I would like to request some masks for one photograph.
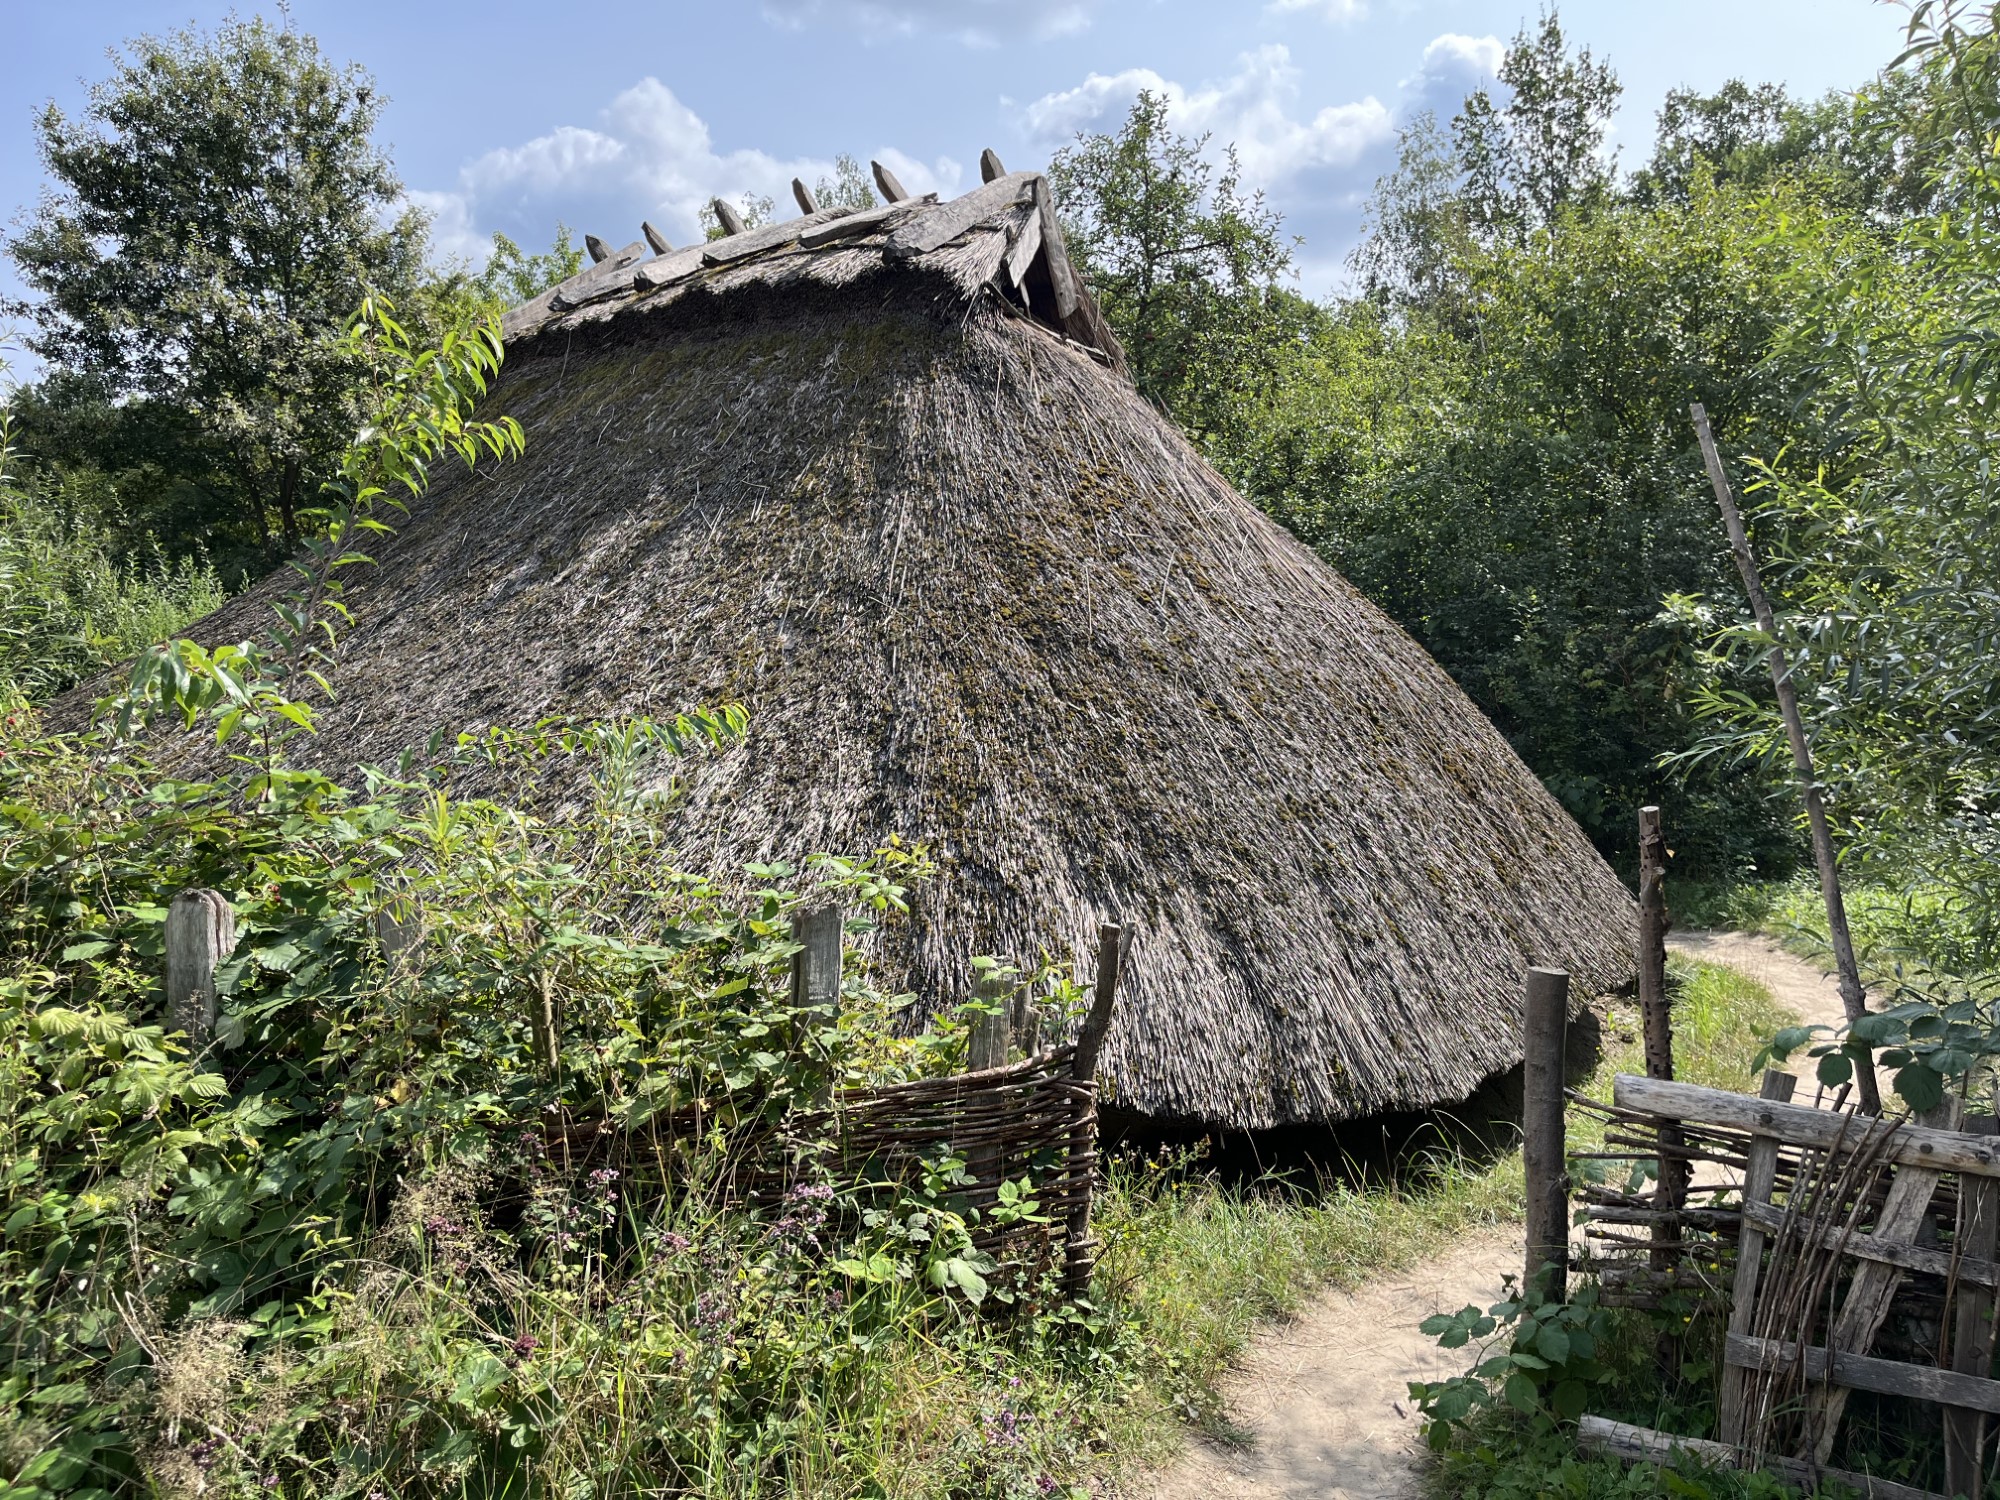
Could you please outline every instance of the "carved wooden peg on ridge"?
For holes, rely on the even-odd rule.
[[[897,203],[907,200],[910,195],[894,175],[879,161],[871,161],[871,168],[875,182],[884,199],[889,203]]]
[[[594,263],[600,263],[608,259],[611,254],[609,247],[600,239],[594,235],[585,234],[585,247]]]
[[[736,209],[721,198],[712,199],[712,208],[727,237],[743,233],[746,227],[742,216]]]
[[[674,248],[668,238],[648,221],[642,221],[642,235],[655,254],[663,255],[668,253]]]
[[[802,213],[806,215],[812,215],[819,212],[819,206],[813,193],[806,186],[800,178],[795,177],[792,181],[792,189],[794,197]]]
[[[981,152],[980,163],[982,182],[990,183],[1005,175],[1005,169],[998,155],[989,147]]]

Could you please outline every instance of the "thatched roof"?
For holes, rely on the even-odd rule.
[[[956,200],[825,212],[664,254],[650,240],[606,259],[507,319],[513,344],[491,406],[520,418],[530,438],[523,461],[442,479],[348,592],[354,616],[315,753],[330,763],[382,761],[435,727],[529,723],[549,714],[661,713],[739,699],[753,718],[749,742],[699,769],[679,820],[687,862],[706,867],[872,847],[892,833],[931,844],[943,866],[886,958],[917,991],[944,1001],[963,993],[974,954],[1086,956],[1098,920],[1120,915],[1137,936],[1101,1073],[1123,1106],[1160,1118],[1248,1128],[1453,1102],[1516,1060],[1521,971],[1534,962],[1568,966],[1586,994],[1630,975],[1633,908],[1619,881],[1494,728],[1412,640],[1310,552],[1232,491],[1122,377],[1118,349],[1072,272],[1041,177],[1013,173]],[[256,630],[279,577],[213,616],[197,633],[223,639]]]

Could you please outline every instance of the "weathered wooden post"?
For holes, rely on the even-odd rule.
[[[1638,995],[1642,1020],[1646,1071],[1649,1077],[1670,1081],[1674,1077],[1673,1042],[1665,976],[1667,915],[1664,884],[1667,853],[1659,807],[1649,805],[1638,812],[1639,858]],[[1657,1163],[1656,1207],[1671,1216],[1684,1208],[1690,1174],[1688,1164],[1677,1150],[1685,1143],[1678,1124],[1663,1121],[1658,1128],[1662,1151]],[[1657,1246],[1649,1258],[1655,1270],[1670,1270],[1680,1257],[1672,1246],[1683,1235],[1679,1218],[1661,1217],[1654,1222],[1651,1235]]]
[[[1648,1077],[1666,1080],[1673,1079],[1672,1032],[1665,986],[1666,907],[1664,893],[1665,849],[1660,810],[1656,805],[1639,809],[1639,891],[1638,994],[1643,1023],[1645,1061]]]
[[[1523,1155],[1526,1184],[1526,1250],[1524,1287],[1542,1276],[1545,1294],[1553,1301],[1565,1300],[1568,1250],[1568,1184],[1565,1169],[1566,1156],[1564,1090],[1569,975],[1565,970],[1535,966],[1527,971],[1525,985],[1523,1093]]]
[[[1953,1254],[1965,1261],[1991,1261],[2000,1247],[2000,1180],[1966,1173],[1959,1175],[1958,1221]],[[1955,1372],[1983,1377],[1990,1374],[1994,1340],[1993,1291],[1961,1280],[1956,1285],[1951,1367]],[[1985,1460],[1988,1420],[1985,1413],[1946,1405],[1943,1414],[1946,1455],[1946,1494],[1977,1496],[1985,1495]],[[2000,1133],[2000,1121],[1992,1116],[1971,1116],[1961,1126],[1965,1133],[1991,1137]]]
[[[793,937],[802,947],[792,960],[792,1001],[795,1011],[819,1011],[831,1022],[838,1021],[843,970],[844,912],[837,903],[828,903],[793,915]],[[819,1093],[818,1102],[822,1108],[832,1105],[834,1080],[829,1066],[827,1079]]]
[[[165,925],[166,976],[169,1028],[186,1033],[191,1051],[197,1054],[206,1049],[213,1035],[217,1013],[216,970],[235,948],[237,940],[233,907],[219,892],[198,888],[180,891],[172,900]]]
[[[1089,1233],[1098,1126],[1094,1094],[1095,1065],[1109,1025],[1125,958],[1126,932],[1120,923],[1106,922],[1100,925],[1097,969],[1092,1004],[1081,1025],[1072,1058],[1071,1078],[1087,1088],[1071,1133],[1067,1152],[1069,1173],[1084,1177],[1084,1184],[1071,1209],[1065,1237],[1064,1282],[1068,1296],[1081,1296],[1087,1291],[1094,1264],[1095,1242]]]
[[[842,943],[844,931],[844,913],[837,904],[828,904],[793,916],[793,937],[803,947],[793,958],[792,997],[797,1009],[818,1009],[837,1017],[842,978]]]
[[[1751,1133],[1741,1198],[1745,1210],[1740,1229],[1728,1333],[1747,1336],[1752,1325],[1766,1235],[1751,1221],[1751,1204],[1768,1204],[1775,1184],[1780,1140],[1774,1134]],[[1720,1385],[1718,1436],[1726,1444],[1741,1445],[1746,1437],[1748,1413],[1749,1372],[1741,1366],[1725,1364]],[[1760,1099],[1780,1103],[1790,1102],[1796,1083],[1794,1075],[1769,1069],[1763,1076]],[[1760,1123],[1770,1124],[1769,1112],[1760,1115]]]
[[[391,896],[374,915],[374,930],[389,972],[393,976],[406,972],[415,966],[415,952],[422,937],[421,919],[414,901],[407,895],[399,893]]]
[[[980,1072],[1004,1066],[1007,1062],[1011,1044],[1011,1018],[1014,982],[990,973],[976,985],[976,999],[983,1008],[974,1018],[967,1040],[967,1072]]]

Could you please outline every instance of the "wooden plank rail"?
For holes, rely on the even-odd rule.
[[[1763,1371],[1785,1369],[1802,1361],[1806,1378],[1833,1387],[1913,1398],[1989,1414],[2000,1414],[2000,1380],[1837,1350],[1830,1352],[1820,1345],[1801,1348],[1797,1343],[1730,1333],[1725,1343],[1725,1363],[1732,1367]]]
[[[1633,1462],[1667,1464],[1683,1453],[1705,1464],[1725,1464],[1737,1467],[1760,1467],[1786,1481],[1809,1491],[1824,1479],[1854,1491],[1868,1500],[1944,1500],[1933,1492],[1860,1473],[1810,1465],[1798,1460],[1772,1455],[1752,1456],[1729,1444],[1709,1440],[1686,1438],[1586,1414],[1579,1421],[1578,1442],[1582,1448]]]
[[[1619,1074],[1613,1082],[1616,1107],[1692,1123],[1721,1126],[1770,1136],[1787,1145],[1817,1149],[1859,1150],[1871,1129],[1879,1131],[1890,1126],[1811,1107],[1774,1102],[1690,1084]],[[2000,1156],[1995,1139],[1905,1123],[1881,1151],[1885,1162],[2000,1179]]]
[[[2000,1287],[2000,1265],[1992,1260],[1956,1257],[1952,1253],[1883,1238],[1861,1231],[1845,1231],[1837,1226],[1808,1234],[1806,1226],[1794,1219],[1789,1226],[1789,1232],[1806,1236],[1816,1247],[1925,1274],[1957,1279],[1963,1285],[1990,1289]],[[1745,1204],[1741,1216],[1761,1230],[1774,1234],[1787,1226],[1787,1212],[1767,1203]]]

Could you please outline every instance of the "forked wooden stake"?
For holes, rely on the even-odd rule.
[[[1805,808],[1838,973],[1844,1012],[1850,1025],[1867,1014],[1865,992],[1860,980],[1837,869],[1833,844],[1788,663],[1777,641],[1774,613],[1763,590],[1757,564],[1701,402],[1689,406],[1703,457],[1730,539],[1732,551],[1758,626],[1773,641],[1768,661],[1792,753],[1800,795]],[[1872,1116],[1881,1114],[1881,1102],[1873,1067],[1865,1064],[1854,1070],[1861,1111]]]

